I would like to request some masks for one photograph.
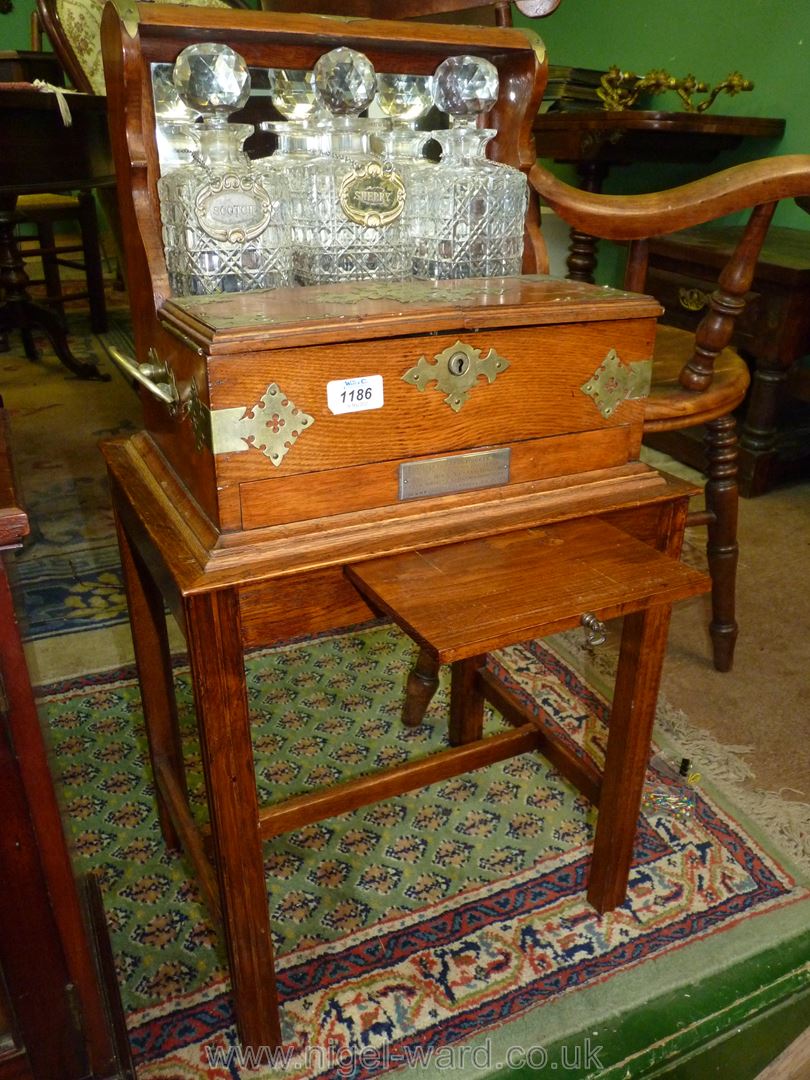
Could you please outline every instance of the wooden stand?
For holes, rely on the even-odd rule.
[[[564,493],[551,484],[523,508],[524,520],[536,526],[482,539],[473,538],[486,524],[466,518],[467,540],[399,553],[416,522],[384,522],[364,550],[352,544],[352,529],[321,520],[292,560],[258,537],[234,536],[226,556],[205,549],[206,522],[143,435],[106,446],[161,824],[167,843],[186,849],[210,907],[222,919],[240,1037],[245,1045],[277,1045],[281,1039],[261,844],[268,837],[530,750],[541,750],[600,810],[588,896],[600,912],[618,905],[625,894],[672,601],[707,590],[709,580],[671,557],[679,548],[690,488],[638,466],[613,477],[602,471],[580,478]],[[244,669],[244,649],[301,633],[349,625],[380,610],[386,611],[439,662],[452,661],[451,749],[424,760],[261,809],[256,790]],[[518,703],[481,673],[481,658],[489,650],[574,626],[587,611],[602,619],[625,615],[619,671],[604,772],[552,742]],[[187,803],[163,604],[166,598],[186,632],[210,822],[209,829],[198,830]],[[503,713],[515,730],[486,739],[480,737],[484,698]]]
[[[523,275],[461,281],[372,281],[201,297],[172,297],[162,251],[157,183],[159,174],[148,73],[154,63],[170,63],[190,41],[228,42],[253,67],[310,67],[331,47],[348,46],[369,55],[378,71],[431,75],[447,55],[484,55],[499,69],[500,95],[486,122],[497,130],[490,156],[526,172],[536,160],[530,131],[545,80],[544,48],[520,30],[460,27],[141,5],[135,27],[108,4],[102,24],[111,134],[116,157],[138,359],[124,364],[154,395],[145,401],[145,433],[105,446],[162,828],[167,843],[183,847],[223,928],[240,1039],[245,1045],[276,1046],[281,1038],[261,844],[265,838],[527,751],[541,749],[601,808],[588,896],[601,911],[620,903],[625,894],[671,602],[707,589],[709,580],[677,563],[691,488],[638,463],[658,305],[648,297],[546,278],[536,213],[527,215]],[[258,806],[244,668],[244,650],[358,623],[386,610],[421,646],[420,659],[407,684],[406,721],[418,724],[441,661],[453,663],[449,751],[267,808]],[[488,650],[577,625],[585,615],[626,618],[605,771],[557,745],[480,668]],[[208,828],[198,829],[188,808],[163,605],[174,613],[186,637],[209,816]],[[484,698],[503,712],[514,730],[483,740],[481,722]],[[341,407],[352,387],[378,388],[361,410]]]

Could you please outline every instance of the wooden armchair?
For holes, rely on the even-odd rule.
[[[706,509],[690,516],[690,523],[708,525],[708,557],[713,586],[711,632],[715,667],[722,672],[731,669],[738,629],[735,617],[735,588],[737,557],[737,446],[733,413],[742,401],[750,379],[746,363],[729,345],[736,317],[744,309],[745,295],[751,285],[758,256],[778,200],[803,195],[810,185],[810,156],[792,155],[736,166],[699,181],[666,192],[639,196],[592,195],[567,185],[538,164],[530,171],[530,183],[541,200],[573,228],[597,237],[630,242],[625,283],[627,290],[644,292],[647,261],[646,240],[753,207],[739,245],[721,274],[711,305],[695,334],[660,324],[655,342],[652,387],[645,411],[645,432],[657,432],[705,425],[707,458]]]
[[[644,432],[657,432],[705,425],[707,466],[705,510],[689,513],[687,524],[708,526],[707,550],[711,583],[712,616],[710,626],[714,664],[718,671],[731,670],[738,631],[735,615],[738,492],[737,483],[737,446],[734,411],[743,401],[749,382],[748,364],[728,345],[754,275],[757,259],[779,199],[794,198],[810,209],[810,155],[792,155],[749,163],[665,192],[639,196],[592,195],[564,183],[538,164],[528,173],[531,186],[540,199],[572,227],[598,238],[630,242],[625,284],[629,292],[643,292],[647,265],[647,239],[700,224],[753,207],[739,244],[721,275],[708,312],[694,334],[659,323],[654,343],[650,394],[645,401]],[[408,726],[419,725],[438,686],[438,663],[427,649],[422,648],[408,679],[402,721]]]

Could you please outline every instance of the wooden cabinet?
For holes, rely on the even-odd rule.
[[[810,231],[775,227],[769,230],[744,310],[735,322],[733,343],[751,364],[752,384],[740,417],[739,489],[745,497],[762,494],[779,481],[807,471],[810,460],[810,408],[801,387],[808,382],[807,369],[801,365],[810,353]],[[664,322],[693,331],[704,314],[719,274],[741,234],[740,227],[713,227],[685,231],[650,241],[648,289],[665,306]],[[703,465],[697,433],[686,431],[655,437],[655,444],[693,465]]]
[[[114,982],[100,974],[109,957],[102,917],[92,881],[79,885],[74,878],[16,620],[2,552],[18,545],[28,531],[28,520],[18,501],[11,468],[5,414],[0,408],[0,819],[0,992],[0,1080],[75,1080],[130,1075],[125,1029]]]

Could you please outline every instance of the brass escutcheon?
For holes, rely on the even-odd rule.
[[[450,373],[455,376],[461,376],[469,369],[470,363],[470,357],[464,352],[455,352],[448,358],[447,365]]]
[[[444,401],[457,413],[466,402],[469,394],[482,374],[492,384],[496,376],[510,366],[509,362],[491,349],[484,358],[480,350],[457,340],[454,344],[435,355],[433,364],[423,355],[419,361],[402,376],[403,380],[415,386],[423,392],[431,382],[435,382],[437,388],[446,395]]]
[[[615,349],[611,348],[603,361],[590,378],[580,389],[591,398],[603,417],[608,420],[623,402],[647,397],[649,395],[652,373],[652,359],[636,361],[625,364],[618,355]]]

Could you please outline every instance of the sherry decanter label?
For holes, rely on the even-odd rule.
[[[353,222],[367,227],[380,228],[398,219],[404,209],[406,193],[402,179],[390,166],[374,161],[369,161],[346,175],[341,182],[338,194],[340,206],[346,217]]]

